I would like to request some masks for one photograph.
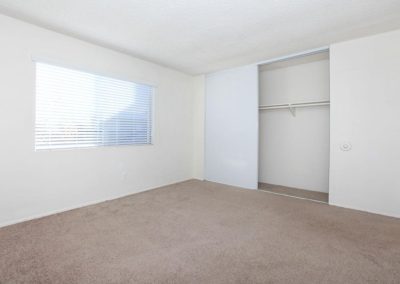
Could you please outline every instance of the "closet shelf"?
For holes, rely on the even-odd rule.
[[[305,107],[324,106],[330,105],[330,101],[314,101],[312,102],[307,102],[299,103],[287,104],[267,105],[261,105],[259,106],[259,110],[265,110],[284,109],[289,109],[293,116],[295,116],[295,110],[296,108]]]

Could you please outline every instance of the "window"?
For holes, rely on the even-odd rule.
[[[35,150],[93,147],[115,145],[152,144],[152,104],[154,87],[147,85],[130,82],[37,62],[36,67],[36,107]]]

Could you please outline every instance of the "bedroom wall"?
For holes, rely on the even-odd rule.
[[[193,149],[194,147],[193,156],[193,176],[195,179],[204,180],[204,150],[205,128],[205,75],[199,75],[194,77],[193,110]]]
[[[323,192],[329,192],[329,106],[320,106],[319,107],[297,108],[295,118],[288,109],[266,110],[260,111],[259,138],[259,182]],[[313,101],[329,101],[329,55],[327,51],[319,54],[297,58],[282,62],[265,65],[260,67],[260,105],[267,105],[308,102]]]
[[[331,148],[330,177],[330,204],[392,216],[400,217],[400,117],[399,113],[400,97],[400,30],[345,42],[332,45],[330,50],[331,60]],[[341,146],[347,142],[353,147],[348,151],[342,151]]]
[[[0,33],[1,37],[0,54],[0,130],[2,134],[0,141],[0,226],[133,193],[193,178],[194,157],[193,130],[194,125],[193,110],[193,92],[195,84],[191,76],[151,63],[25,23],[0,14]],[[155,99],[154,146],[128,146],[34,152],[34,110],[35,98],[34,89],[35,79],[34,64],[31,59],[32,56],[44,58],[69,66],[92,71],[122,79],[150,83],[157,86]]]

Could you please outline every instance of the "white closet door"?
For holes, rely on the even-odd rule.
[[[206,80],[206,105],[205,146],[205,176],[206,180],[242,187],[256,190],[258,181],[258,66],[252,65],[243,67],[227,70],[207,75]]]

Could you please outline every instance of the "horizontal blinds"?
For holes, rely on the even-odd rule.
[[[38,62],[36,62],[36,107],[35,150],[105,146],[114,145],[151,144],[152,140],[152,113],[153,87],[146,85],[116,79]]]

